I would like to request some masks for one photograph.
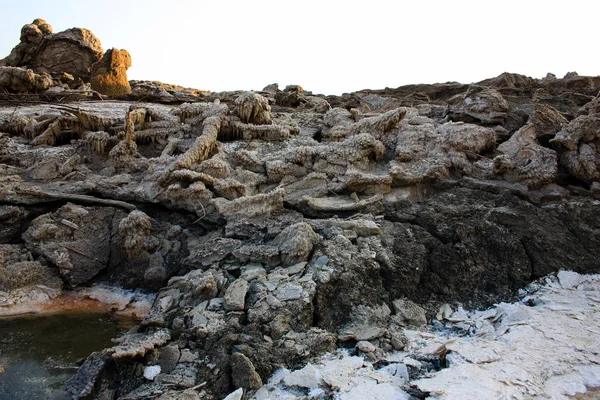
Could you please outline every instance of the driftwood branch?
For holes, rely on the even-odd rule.
[[[138,208],[134,205],[123,201],[115,200],[98,198],[93,196],[61,193],[57,193],[43,192],[41,194],[43,197],[60,200],[76,201],[102,205],[106,206],[110,206],[123,208],[129,210],[135,210]]]
[[[75,194],[46,192],[35,190],[19,189],[16,195],[8,196],[2,199],[6,202],[21,204],[31,204],[42,203],[51,200],[63,200],[77,202],[81,202],[121,208],[132,211],[138,208],[134,205],[120,200],[104,199],[92,196]]]

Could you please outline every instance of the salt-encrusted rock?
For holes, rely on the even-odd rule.
[[[466,93],[459,95],[449,100],[450,106],[448,112],[449,116],[453,119],[468,122],[474,120],[486,124],[503,123],[507,116],[507,112],[509,108],[509,104],[504,98],[501,93],[494,89],[474,85],[468,88]]]
[[[281,253],[282,261],[284,266],[288,266],[293,265],[299,262],[306,261],[312,250],[313,246],[317,239],[317,236],[309,225],[305,221],[288,227],[281,232],[273,241],[272,244],[278,247]]]
[[[50,75],[46,73],[37,74],[32,70],[15,67],[8,67],[0,66],[0,89],[4,90],[8,92],[19,93],[23,92],[32,93],[42,92],[50,88],[54,83]]]
[[[424,309],[410,300],[401,299],[393,300],[393,304],[396,315],[401,323],[408,325],[417,325],[415,326],[423,325],[427,323],[426,313]]]
[[[235,102],[240,118],[244,123],[250,123],[258,125],[270,125],[272,121],[270,112],[271,108],[268,103],[268,100],[259,94],[252,92],[245,92],[236,99]]]
[[[103,207],[90,207],[86,208],[69,203],[52,213],[42,215],[34,220],[24,235],[24,239],[28,247],[44,255],[51,263],[57,267],[63,277],[73,286],[87,282],[108,266],[111,243],[109,239],[112,226],[112,219],[117,211],[113,208]],[[75,229],[71,226],[61,223],[63,218],[77,225],[80,229]],[[94,236],[94,240],[89,239]]]
[[[148,255],[147,250],[154,248],[157,244],[157,239],[151,235],[152,227],[152,222],[149,216],[143,212],[138,210],[133,210],[127,217],[122,219],[119,223],[119,234],[124,238],[124,246],[129,256],[134,259],[141,258]]]
[[[448,361],[497,362],[493,352],[471,352],[473,347],[431,337],[434,333],[403,328],[412,322],[423,323],[423,312],[406,313],[406,302],[392,314],[390,301],[401,298],[427,307],[430,313],[444,303],[484,308],[509,297],[532,280],[567,267],[597,272],[600,245],[595,179],[580,179],[562,163],[555,173],[527,176],[528,161],[543,162],[522,152],[533,146],[591,161],[598,137],[573,135],[574,146],[548,144],[545,136],[523,141],[528,120],[535,130],[553,131],[563,122],[547,108],[532,116],[536,104],[550,104],[558,113],[584,126],[597,108],[592,99],[600,85],[598,78],[531,80],[510,76],[478,85],[499,93],[510,103],[505,122],[489,108],[459,117],[476,123],[444,121],[448,98],[467,92],[466,84],[421,85],[323,98],[292,88],[284,93],[301,102],[295,109],[279,105],[268,126],[241,120],[242,103],[233,109],[242,92],[196,93],[157,83],[137,83],[138,95],[174,103],[133,105],[126,101],[41,105],[0,108],[0,238],[0,262],[5,267],[23,262],[60,269],[98,263],[99,272],[80,284],[106,280],[131,287],[143,286],[157,293],[151,311],[138,327],[125,336],[132,342],[95,382],[87,378],[88,397],[114,398],[113,387],[125,398],[151,398],[161,389],[163,399],[182,397],[186,387],[203,396],[224,397],[232,388],[232,353],[243,354],[262,378],[281,367],[293,368],[341,345],[352,347],[359,341],[367,357],[375,360],[391,349],[409,351],[412,359],[384,357],[390,371],[374,370],[362,360],[329,365],[313,395],[363,394],[353,384],[368,381],[369,393],[397,394],[389,388],[424,369],[432,370],[442,355]],[[442,314],[436,322],[465,333],[475,329],[482,338],[504,334],[496,329],[499,317],[511,331],[525,327],[533,306],[522,307],[501,306],[490,316],[472,321],[464,308]],[[106,223],[86,223],[86,216],[55,214],[67,199],[83,209],[113,210]],[[100,256],[82,251],[100,243],[95,236],[109,238],[110,246]],[[141,380],[143,367],[159,364],[163,371],[152,381]],[[430,348],[418,353],[413,343],[435,338]],[[153,340],[153,334],[167,328],[174,339]],[[590,286],[585,280],[577,285],[562,279],[571,292]],[[270,104],[280,91],[262,93]],[[139,387],[131,389],[130,376],[137,376]],[[496,158],[507,169],[494,171]],[[280,396],[274,388],[262,398]],[[536,165],[543,173],[554,164]],[[327,113],[325,102],[337,107]],[[19,243],[23,230],[26,249]],[[94,232],[106,225],[106,234]],[[560,309],[563,303],[546,305]],[[175,105],[185,97],[187,104]]]
[[[494,158],[493,163],[494,172],[503,176],[506,180],[511,181],[523,182],[532,188],[537,188],[555,180],[557,173],[557,156],[555,151],[539,145],[536,139],[536,133],[534,125],[526,125],[517,132],[507,141],[498,146],[498,151],[502,154]]]
[[[534,126],[537,138],[547,140],[553,138],[569,121],[553,107],[551,105],[543,103],[535,103],[534,108],[529,117],[528,123]]]
[[[306,366],[301,369],[294,371],[285,377],[283,381],[287,386],[294,387],[294,386],[304,388],[311,389],[315,389],[319,387],[322,382],[322,378],[319,372],[312,364],[308,363]]]
[[[356,346],[356,348],[360,351],[364,353],[371,353],[376,351],[377,347],[368,341],[359,341]]]
[[[224,304],[226,309],[232,311],[237,311],[244,310],[245,303],[245,299],[248,289],[248,283],[245,279],[239,278],[232,283],[228,286],[225,292],[224,299]]]
[[[147,352],[152,350],[156,347],[162,346],[172,338],[168,329],[161,329],[149,334],[147,333],[134,333],[128,334],[118,339],[119,344],[107,350],[108,352],[114,360],[131,359],[138,356],[144,356]]]
[[[598,140],[600,137],[600,112],[597,105],[599,102],[597,97],[583,108],[582,114],[565,125],[550,142],[558,144],[568,149],[563,152],[560,158],[560,164],[565,167],[571,175],[585,182],[592,182],[600,180],[600,153]]]

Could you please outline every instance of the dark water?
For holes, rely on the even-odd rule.
[[[116,337],[128,327],[129,321],[116,319],[111,316],[98,313],[69,312],[55,315],[40,317],[31,316],[12,319],[0,319],[0,372],[0,400],[9,400],[70,399],[61,387],[77,370],[77,362],[91,353],[112,345],[111,339]]]

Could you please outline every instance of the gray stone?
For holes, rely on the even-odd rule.
[[[424,309],[413,302],[409,300],[398,299],[393,302],[393,304],[396,314],[399,318],[401,323],[412,326],[425,325],[427,322],[426,314]]]
[[[591,185],[590,190],[594,197],[599,198],[600,198],[600,182],[593,182]]]
[[[169,345],[164,347],[159,350],[159,364],[161,368],[161,372],[168,373],[172,372],[175,368],[177,364],[180,357],[180,353],[179,349],[177,345]]]
[[[315,260],[314,265],[321,268],[325,267],[329,261],[329,258],[326,256],[320,256]]]
[[[299,299],[302,298],[302,286],[294,284],[286,284],[277,288],[275,294],[278,299],[282,301]]]
[[[241,273],[240,278],[245,280],[249,282],[258,278],[266,276],[266,271],[262,264],[249,264],[241,268],[243,269]]]
[[[225,309],[231,311],[235,311],[244,310],[245,302],[245,297],[248,290],[248,283],[245,279],[238,278],[228,287],[225,293],[224,297],[224,301]]]
[[[182,349],[180,355],[179,362],[184,363],[190,363],[196,361],[198,358],[198,356],[188,349]]]
[[[300,262],[289,267],[284,270],[288,275],[294,275],[303,272],[307,263],[308,262]]]
[[[207,308],[208,311],[219,311],[223,309],[224,305],[224,299],[222,298],[214,298],[210,300],[208,305]]]
[[[364,353],[371,353],[376,351],[377,347],[368,341],[359,341],[356,346],[356,348],[360,351]]]
[[[345,330],[340,336],[347,339],[354,339],[358,341],[364,341],[373,340],[378,338],[384,335],[384,330],[378,327],[370,325],[355,325]]]

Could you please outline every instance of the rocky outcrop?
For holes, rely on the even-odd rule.
[[[0,67],[0,87],[8,91],[17,93],[21,92],[32,93],[45,91],[51,87],[54,83],[50,75],[46,73],[37,74],[31,70],[29,70],[17,67]]]
[[[563,127],[550,142],[558,144],[566,149],[562,154],[560,160],[561,165],[564,166],[571,175],[585,182],[590,183],[600,181],[600,111],[598,107],[600,103],[600,95],[591,102],[586,105],[582,110],[582,114]]]
[[[54,34],[51,26],[45,21],[41,19],[36,19],[30,24],[25,25],[21,31],[21,42],[12,50],[10,55],[1,61],[1,65],[16,67],[27,67],[37,73],[47,73],[54,76],[64,73],[68,73],[76,79],[80,79],[86,82],[90,80],[91,65],[101,59],[103,52],[100,42],[89,29],[73,28]]]
[[[91,76],[90,83],[92,89],[102,94],[110,96],[119,96],[126,95],[131,93],[131,88],[128,81],[126,71],[131,65],[131,57],[126,50],[118,50],[113,48],[106,51],[101,60],[94,63],[91,68]]]
[[[30,24],[23,26],[19,43],[6,58],[0,60],[0,87],[5,92],[18,95],[44,94],[46,99],[51,98],[89,97],[93,95],[124,96],[132,92],[127,76],[126,71],[131,65],[131,57],[126,50],[109,49],[105,54],[99,41],[90,30],[79,28],[72,28],[62,32],[54,33],[51,26],[43,19],[36,19]]]
[[[200,397],[223,397],[229,393],[250,396],[278,368],[304,368],[285,379],[286,385],[323,385],[306,362],[315,356],[342,346],[369,360],[382,363],[387,352],[411,348],[407,330],[437,318],[446,322],[459,306],[483,307],[511,297],[530,281],[565,268],[582,272],[599,272],[600,226],[597,210],[598,99],[588,93],[599,86],[596,79],[579,77],[532,79],[511,73],[476,84],[415,85],[381,91],[365,91],[326,99],[292,86],[282,91],[272,85],[263,91],[202,94],[159,83],[135,83],[128,100],[147,94],[163,104],[121,101],[0,107],[0,216],[5,266],[16,265],[58,285],[83,286],[100,281],[155,291],[157,297],[148,315],[113,348],[90,358],[73,381],[73,393],[101,397],[103,388],[112,387],[123,398],[142,399],[161,391],[167,396],[193,392]],[[407,372],[419,364],[439,367],[440,354],[407,361]],[[10,295],[34,286],[37,279],[10,288]],[[322,380],[336,385],[343,380],[332,373]]]

